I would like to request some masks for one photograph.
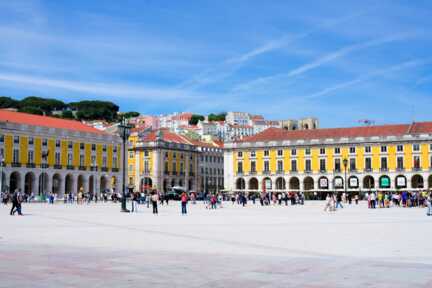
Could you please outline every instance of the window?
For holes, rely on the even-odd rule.
[[[382,157],[381,160],[381,170],[387,170],[388,168],[387,161],[387,157]]]
[[[117,146],[114,146],[113,148],[113,152],[116,153],[117,153]]]
[[[270,172],[270,170],[269,161],[265,160],[267,161],[264,161],[264,172]]]
[[[168,152],[167,153],[166,151],[164,156],[166,160],[169,156]]]
[[[182,161],[180,164],[180,172],[184,172],[184,164]]]
[[[326,171],[326,160],[324,159],[320,159],[320,171]]]
[[[33,145],[34,143],[34,138],[33,137],[29,137],[28,143],[29,145]]]
[[[144,156],[147,157],[149,156],[149,154],[148,150],[145,150],[144,152]]]
[[[168,162],[165,162],[164,167],[165,174],[168,174],[169,169],[168,166]]]
[[[350,155],[351,154],[355,154],[356,150],[356,148],[354,147],[350,147],[349,150]]]
[[[68,148],[71,149],[73,148],[73,143],[74,142],[70,141],[68,143]]]
[[[381,146],[381,153],[387,153],[387,146]]]
[[[350,164],[349,162],[350,166],[350,170],[352,171],[355,171],[356,169],[356,159],[354,158],[350,158]]]
[[[93,167],[96,167],[96,156],[91,156],[91,162]]]
[[[95,151],[96,149],[96,144],[92,144],[91,147],[92,151]]]
[[[84,150],[85,145],[83,144],[85,143],[80,143],[80,150]]]
[[[311,152],[310,148],[306,148],[305,151],[305,155],[310,155],[311,153]]]
[[[133,165],[129,165],[129,171],[133,171]],[[130,180],[129,184],[130,182],[132,185],[133,182],[133,178],[130,178],[129,182]]]
[[[144,171],[145,173],[149,173],[149,165],[148,161],[144,161]]]
[[[102,167],[107,167],[107,158],[105,155],[102,159]]]
[[[14,142],[15,144],[19,144],[20,138],[19,136],[14,136]]]
[[[73,155],[70,153],[68,153],[67,165],[70,165],[68,166],[72,165],[72,163]]]
[[[15,163],[19,163],[19,151],[18,149],[14,149],[13,152],[13,162]]]
[[[129,158],[132,158],[130,159],[134,158],[134,152],[133,151],[129,151]]]
[[[105,143],[103,146],[103,152],[106,152],[107,150],[107,146]]]
[[[177,157],[177,153],[175,152],[173,152],[173,159],[176,159]]]
[[[4,143],[4,135],[0,135],[0,143]],[[432,146],[431,145],[431,147],[432,147]]]
[[[83,167],[84,165],[84,161],[85,159],[83,154],[80,154],[80,166]]]
[[[113,157],[113,168],[117,168],[118,164],[117,166],[118,159],[117,161],[117,157]]]
[[[172,172],[175,173],[176,173],[176,169],[177,171],[176,166],[176,162],[173,162],[172,165]]]
[[[239,173],[243,173],[243,163],[242,162],[238,162],[237,165],[237,172]]]
[[[182,152],[180,155],[180,159],[184,159],[184,154]]]
[[[404,169],[404,158],[400,156],[398,157],[397,158],[397,169]]]
[[[403,150],[403,145],[397,145],[397,152],[403,152],[404,148]]]
[[[326,151],[326,149],[324,148],[320,148],[320,155],[325,155]]]
[[[370,157],[366,157],[368,158],[365,158],[365,167],[366,171],[371,171],[372,169],[372,159]]]
[[[61,157],[60,154],[61,156],[60,152],[56,152],[55,155],[55,163],[56,165],[60,165],[61,160],[60,157]]]
[[[269,150],[264,150],[264,156],[267,157],[269,156]]]
[[[242,158],[243,156],[243,154],[240,150],[238,153],[238,158]]]
[[[417,152],[420,151],[420,145],[418,144],[413,144],[413,151]]]
[[[277,163],[277,169],[279,172],[283,171],[283,161],[282,160],[278,160]]]
[[[251,161],[251,172],[254,173],[256,172],[256,162],[255,161]]]
[[[33,164],[34,162],[34,152],[31,150],[29,150],[28,153],[28,162],[29,164]]]
[[[278,150],[277,153],[278,156],[283,156],[283,150]]]
[[[413,165],[414,163],[414,169],[420,169],[420,156],[414,156],[413,161],[414,159],[413,163],[414,161]]]
[[[251,159],[252,158],[256,157],[256,152],[255,151],[251,151],[250,154]]]
[[[336,172],[340,172],[341,170],[341,160],[339,159],[335,159],[334,164],[334,168]]]
[[[56,140],[55,146],[58,147],[60,147],[61,143],[61,141],[60,140]]]
[[[305,170],[306,172],[310,172],[311,170],[311,161],[310,159],[306,159],[305,162]]]
[[[296,172],[297,170],[297,161],[295,160],[291,160],[291,170],[292,172]]]
[[[371,146],[365,146],[365,153],[371,153]]]
[[[293,156],[297,155],[296,151],[297,153],[297,150],[296,149],[292,149],[291,152],[292,157]]]
[[[340,154],[340,147],[335,147],[334,150],[334,154]]]

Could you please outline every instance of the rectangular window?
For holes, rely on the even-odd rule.
[[[326,149],[324,148],[320,148],[320,155],[325,155],[326,151]]]
[[[251,151],[250,154],[251,159],[252,158],[256,157],[256,152],[255,151]]]
[[[57,147],[60,147],[61,143],[61,141],[60,140],[56,140],[55,144],[56,142],[55,146]]]
[[[134,152],[133,151],[129,151],[129,157],[130,159],[134,158]]]
[[[397,157],[397,169],[404,169],[404,158],[402,157]]]
[[[240,150],[238,153],[238,158],[242,158],[243,156],[243,154]]]
[[[149,163],[150,162],[146,161],[144,163],[144,171],[145,173],[149,173]]]
[[[149,151],[147,150],[144,151],[144,156],[147,157],[149,156]]]
[[[71,149],[73,148],[73,143],[74,142],[70,141],[68,143],[68,148]]]
[[[13,152],[13,162],[15,163],[19,163],[19,151],[18,149],[14,149]]]
[[[350,170],[352,171],[355,171],[356,169],[356,159],[354,158],[350,158],[350,164],[349,162],[350,166]]]
[[[34,138],[33,137],[29,137],[28,143],[29,145],[33,145],[34,143]]]
[[[117,157],[113,157],[113,168],[117,168],[118,164],[117,166]]]
[[[96,144],[92,144],[91,146],[91,150],[94,151],[96,150]]]
[[[264,161],[264,172],[270,172],[270,170],[269,161],[265,160],[267,161]]]
[[[297,150],[296,149],[292,149],[291,152],[292,157],[293,156],[297,155],[296,151],[297,153]]]
[[[172,172],[174,172],[175,174],[176,170],[176,162],[173,162],[172,165]]]
[[[305,170],[306,172],[310,172],[311,170],[311,161],[310,159],[306,159],[305,162]]]
[[[368,158],[365,158],[365,168],[367,171],[371,171],[372,169],[372,159],[370,157],[366,157]]]
[[[324,172],[325,170],[326,172],[326,160],[324,159],[320,159],[320,171]]]
[[[387,146],[381,146],[381,153],[387,153]]]
[[[19,144],[20,138],[19,136],[14,136],[14,142],[15,144]]]
[[[85,145],[83,144],[85,143],[80,143],[80,150],[84,150]]]
[[[56,165],[60,165],[61,159],[60,158],[60,154],[61,156],[60,152],[56,152],[55,155],[55,163]]]
[[[334,154],[340,154],[340,147],[335,147],[334,150]]]
[[[284,170],[283,167],[283,161],[282,160],[278,160],[277,163],[277,169],[280,173],[281,172]]]
[[[31,150],[29,150],[28,153],[28,162],[29,164],[33,164],[34,162],[34,152]]]
[[[355,154],[356,150],[356,148],[354,147],[350,147],[349,150],[350,154]]]
[[[164,167],[165,174],[168,174],[169,170],[169,169],[168,165],[169,166],[168,162],[165,162]]]
[[[371,153],[371,146],[365,146],[365,153]]]
[[[107,157],[104,156],[102,160],[102,165],[103,167],[107,167]]]
[[[311,153],[311,152],[310,148],[306,148],[305,151],[305,155],[310,155]]]
[[[267,157],[269,156],[269,150],[264,150],[264,156]]]
[[[295,160],[291,160],[291,171],[293,172],[297,172],[297,161]]]
[[[103,146],[103,152],[106,152],[107,150],[107,146],[105,143]]]
[[[418,144],[413,144],[413,151],[417,152],[420,151],[420,145]]]
[[[182,161],[180,164],[180,172],[184,172],[184,164]]]
[[[4,143],[4,135],[0,135],[0,143]]]
[[[255,161],[251,161],[251,172],[254,173],[256,172],[256,162]]]
[[[336,172],[340,172],[341,170],[341,163],[340,159],[335,159],[334,164],[334,168]]]
[[[83,154],[80,154],[80,166],[83,167],[84,166],[84,162],[85,158]]]
[[[414,169],[420,169],[420,156],[414,156],[413,160],[414,164],[413,162]]]
[[[387,157],[382,157],[381,160],[381,169],[383,170],[387,170],[388,168],[387,161]]]
[[[68,153],[68,156],[67,165],[70,165],[68,166],[72,165],[72,163],[73,155],[70,153]]]
[[[173,152],[173,159],[176,159],[177,157],[177,153],[175,152]]]
[[[237,165],[237,172],[239,173],[243,173],[243,163],[242,162],[238,162]]]
[[[93,167],[96,167],[96,156],[91,156],[91,162]]]
[[[397,152],[403,152],[404,151],[403,146],[404,145],[397,145]]]
[[[279,156],[283,156],[283,150],[278,150],[277,155]]]
[[[113,152],[116,153],[117,152],[117,148],[116,144],[113,148]]]

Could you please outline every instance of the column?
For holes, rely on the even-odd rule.
[[[135,180],[134,182],[135,190],[140,191],[141,187],[140,188],[141,180],[140,169],[141,155],[140,150],[135,150]]]
[[[77,184],[78,180],[77,177],[75,177],[77,176],[72,174],[72,193],[73,195],[77,195],[78,183]]]

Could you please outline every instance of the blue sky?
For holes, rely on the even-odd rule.
[[[148,114],[157,114],[181,111],[203,113],[236,110],[262,114],[271,119],[286,119],[315,116],[320,119],[322,127],[353,126],[361,119],[371,119],[380,124],[432,120],[432,3],[428,1],[170,1],[38,1],[0,0],[0,95],[22,98],[31,95],[56,98],[68,101],[91,99],[110,100],[120,105],[122,111],[133,110]]]

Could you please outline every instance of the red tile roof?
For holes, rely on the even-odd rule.
[[[409,124],[385,125],[361,127],[341,128],[313,129],[315,130],[300,130],[290,131],[279,128],[269,128],[258,134],[246,137],[236,142],[261,142],[272,141],[295,140],[305,140],[318,139],[335,138],[333,139],[348,137],[346,138],[361,137],[386,136],[400,136],[408,134],[423,134],[432,133],[432,122],[421,122],[417,123]]]
[[[196,146],[205,147],[222,148],[224,144],[216,143],[208,143],[192,139],[180,134],[174,133],[165,128],[163,128],[158,130],[154,130],[144,136],[141,140],[141,141],[146,142],[151,142],[156,141],[158,131],[161,131],[162,140],[166,142],[170,142],[172,143],[192,145]]]
[[[84,124],[78,121],[61,119],[53,117],[43,116],[11,111],[2,109],[0,109],[0,122],[9,122],[19,124],[23,124],[33,126],[41,126],[51,128],[66,129],[74,131],[86,132],[100,134],[106,134],[106,133],[97,129]]]

